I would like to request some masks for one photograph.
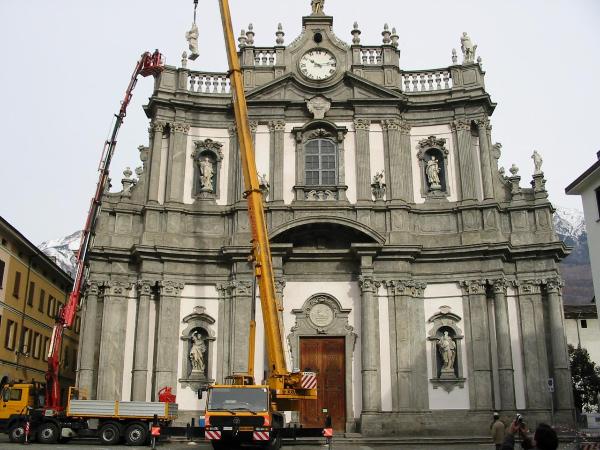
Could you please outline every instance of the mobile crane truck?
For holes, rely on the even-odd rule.
[[[42,443],[55,443],[78,435],[83,436],[97,435],[103,444],[115,444],[123,439],[130,445],[144,445],[148,439],[150,424],[168,425],[177,416],[177,405],[171,402],[170,390],[164,387],[159,394],[159,402],[122,402],[110,400],[88,400],[85,392],[74,387],[69,388],[66,405],[61,404],[59,378],[59,368],[62,340],[65,329],[72,326],[79,306],[87,269],[87,256],[108,178],[110,164],[116,145],[118,132],[124,120],[138,76],[158,76],[165,66],[162,56],[157,49],[154,53],[145,52],[137,63],[114,123],[110,137],[105,143],[99,166],[99,176],[94,197],[91,202],[77,255],[77,266],[73,288],[65,305],[57,314],[48,351],[48,367],[45,377],[45,387],[36,382],[9,382],[5,380],[0,386],[0,430],[8,433],[11,442],[21,442],[37,440]]]
[[[298,410],[300,400],[315,400],[317,396],[316,374],[312,372],[289,372],[286,366],[276,301],[271,253],[264,215],[263,196],[258,180],[239,59],[237,55],[228,0],[220,0],[220,8],[227,51],[235,117],[239,140],[249,218],[252,232],[252,251],[251,255],[259,288],[266,343],[269,374],[265,384],[255,385],[253,372],[255,327],[254,317],[250,322],[250,342],[248,358],[248,372],[227,377],[224,385],[214,385],[208,388],[207,404],[205,415],[205,438],[211,442],[214,449],[230,449],[239,444],[253,443],[264,448],[275,450],[281,448],[281,430],[284,425],[283,411]]]

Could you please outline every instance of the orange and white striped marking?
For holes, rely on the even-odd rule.
[[[221,438],[221,431],[217,431],[207,430],[205,432],[205,438],[208,440],[220,440]]]
[[[583,443],[581,449],[584,450],[600,450],[600,443]]]
[[[269,441],[270,437],[270,435],[268,431],[254,431],[253,434],[253,440],[258,441]]]
[[[317,386],[317,377],[315,372],[303,372],[302,375],[301,380],[301,384],[302,388],[307,389],[315,389]]]

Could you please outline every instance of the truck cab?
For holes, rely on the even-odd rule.
[[[279,449],[281,445],[281,430],[284,424],[284,417],[282,413],[272,410],[270,390],[268,385],[254,385],[250,386],[230,385],[216,385],[209,388],[205,418],[205,437],[211,441],[214,449],[229,449],[241,443],[251,443],[260,448]]]
[[[23,419],[29,412],[43,404],[43,396],[39,396],[43,391],[42,386],[37,383],[30,383],[13,382],[9,383],[4,383],[0,389],[0,432],[8,432],[11,440],[16,439],[17,441],[24,435]]]

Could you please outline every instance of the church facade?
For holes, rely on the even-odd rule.
[[[275,47],[256,47],[252,27],[239,38],[239,50],[273,256],[284,346],[289,370],[318,370],[319,399],[287,418],[308,428],[322,426],[326,408],[337,430],[372,435],[425,435],[435,430],[452,436],[486,432],[493,409],[509,416],[519,411],[533,421],[570,422],[573,408],[558,263],[567,253],[552,227],[553,209],[544,186],[541,157],[537,156],[531,187],[522,187],[516,166],[507,175],[499,165],[501,144],[492,144],[490,119],[495,107],[483,84],[485,73],[475,57],[475,48],[465,32],[461,64],[455,52],[451,67],[413,72],[401,68],[397,34],[385,27],[381,46],[363,46],[357,24],[352,31],[352,43],[345,43],[332,33],[333,18],[318,9],[304,18],[302,34],[286,46],[280,29]],[[263,379],[267,369],[259,303],[249,262],[250,234],[229,82],[225,74],[189,70],[184,59],[180,68],[168,66],[156,82],[154,93],[145,109],[150,120],[149,145],[139,147],[142,167],[124,173],[122,192],[105,194],[91,254],[91,269],[85,302],[78,380],[97,399],[154,400],[162,387],[170,386],[176,394],[183,423],[202,414],[205,403],[202,388],[231,374],[247,371],[249,322],[254,308],[257,316],[256,380]]]

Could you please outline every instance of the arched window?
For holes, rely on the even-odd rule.
[[[305,143],[305,182],[307,186],[333,186],[337,184],[337,147],[335,143],[328,139],[313,139]]]

